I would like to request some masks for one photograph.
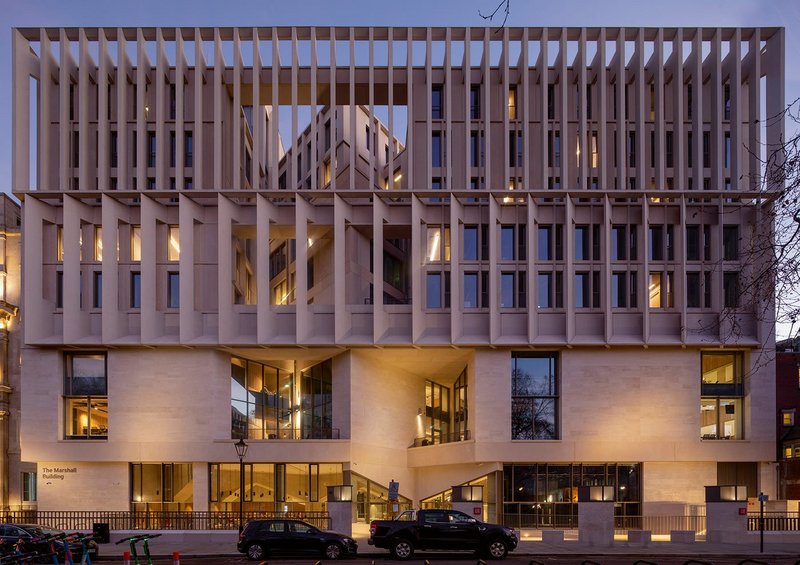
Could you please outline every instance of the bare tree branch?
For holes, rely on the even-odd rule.
[[[499,27],[502,29],[505,25],[509,16],[510,12],[510,0],[501,0],[497,6],[494,11],[489,14],[484,14],[479,10],[478,12],[481,18],[485,20],[493,21],[494,16],[497,15],[501,8],[503,9],[503,18],[502,22]]]

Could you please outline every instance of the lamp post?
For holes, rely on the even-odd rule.
[[[243,521],[243,508],[244,498],[245,478],[244,465],[243,460],[246,454],[249,445],[241,437],[234,445],[239,460],[240,470],[240,495],[239,518],[239,533],[241,534],[244,526]]]

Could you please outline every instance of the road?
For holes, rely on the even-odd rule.
[[[559,555],[547,556],[511,555],[503,562],[488,561],[487,565],[503,563],[503,565],[683,565],[689,561],[688,565],[747,565],[794,565],[800,556],[800,547],[797,556],[756,555],[722,556],[659,555],[655,556],[629,555]],[[427,554],[421,553],[406,561],[396,561],[380,555],[364,555],[357,558],[344,560],[343,565],[350,563],[354,565],[425,565],[426,559],[432,565],[483,565],[474,557],[467,555],[459,555]],[[243,557],[234,557],[216,556],[203,558],[182,557],[179,565],[244,565],[252,562]],[[276,558],[261,562],[270,565],[314,565],[321,562],[312,558],[296,559]],[[173,565],[173,560],[155,560],[153,565]],[[331,561],[322,561],[320,565],[330,565]],[[753,561],[741,562],[748,559]]]

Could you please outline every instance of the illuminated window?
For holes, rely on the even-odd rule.
[[[56,257],[57,261],[62,262],[64,258],[63,239],[63,226],[59,225],[56,228],[56,237],[57,241],[56,252]]]
[[[444,253],[444,261],[450,261],[450,231],[449,227],[444,227],[444,237],[442,237],[442,226],[427,227],[427,243],[426,262],[436,262],[441,261]]]
[[[168,228],[168,261],[179,261],[180,257],[180,239],[179,226],[175,225],[170,225]]]
[[[100,263],[103,259],[103,252],[102,231],[102,227],[98,226],[95,226],[94,231],[94,260]]]
[[[790,446],[784,448],[784,458],[788,459],[792,458],[792,449]]]
[[[67,353],[65,357],[64,394],[65,439],[107,439],[108,429],[107,366],[105,353]]]
[[[131,232],[130,257],[131,261],[141,261],[141,227],[138,225],[131,225]]]
[[[517,90],[516,86],[510,86],[508,93],[508,112],[510,120],[517,120]]]
[[[329,158],[328,160],[324,161],[323,168],[323,183],[322,181],[323,186],[328,185],[331,181],[331,162]]]
[[[669,308],[674,308],[673,276],[672,272],[663,273],[657,272],[650,272],[649,277],[648,295],[649,297],[649,306],[652,309]]]
[[[744,395],[742,371],[743,355],[737,352],[728,353],[704,352],[701,355],[701,384],[700,429],[701,438],[705,440],[728,439],[744,439],[743,416]]]
[[[782,426],[793,426],[795,422],[795,409],[791,409],[789,410],[782,410]]]

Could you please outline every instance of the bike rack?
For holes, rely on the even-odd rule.
[[[748,563],[758,565],[771,565],[767,562],[763,561],[754,559],[748,559],[750,558],[739,561],[737,565],[742,565]]]
[[[601,565],[600,563],[590,560],[585,560],[581,562],[581,565]]]
[[[692,560],[689,560],[685,561],[683,565],[688,565],[692,564],[697,565],[714,565],[713,563],[705,561],[690,559]]]
[[[633,565],[659,565],[656,563],[651,561],[645,560],[638,560],[634,562]]]

